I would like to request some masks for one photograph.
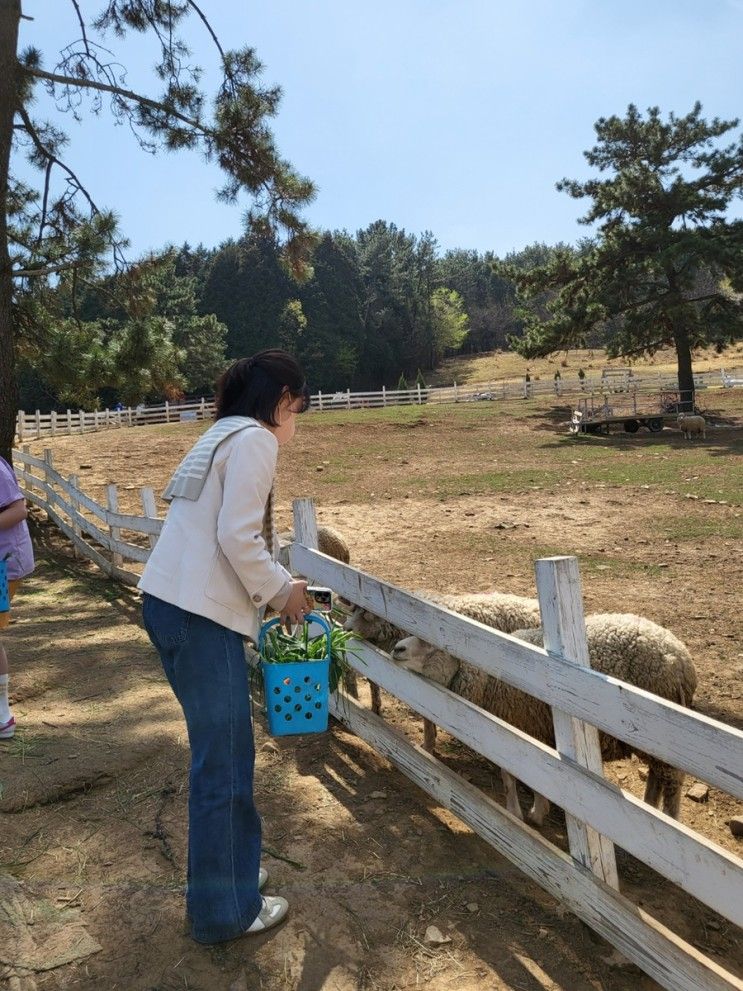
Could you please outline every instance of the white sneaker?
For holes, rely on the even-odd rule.
[[[288,911],[289,906],[287,901],[283,897],[277,896],[262,896],[262,907],[258,915],[254,921],[246,931],[246,933],[253,934],[265,931],[280,923],[285,917]]]

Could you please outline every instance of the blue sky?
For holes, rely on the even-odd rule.
[[[315,227],[355,231],[381,217],[415,233],[431,229],[443,249],[459,247],[507,253],[533,242],[574,241],[587,232],[576,221],[587,207],[554,189],[560,177],[582,178],[589,174],[581,152],[593,144],[595,119],[624,112],[629,102],[684,114],[700,99],[707,117],[737,118],[743,106],[740,40],[743,32],[743,0],[510,0],[252,0],[205,0],[202,4],[225,47],[252,45],[265,66],[264,82],[281,86],[285,95],[273,127],[280,152],[319,186],[318,197],[305,214]],[[79,124],[49,107],[40,92],[37,112],[67,129],[71,140],[66,158],[100,203],[115,209],[136,255],[172,242],[211,245],[240,234],[245,206],[226,206],[215,200],[221,176],[195,152],[153,157],[141,152],[127,127],[114,127],[107,116]],[[46,68],[53,69],[60,46],[79,36],[71,0],[24,0],[23,43],[40,47]],[[155,82],[148,86],[155,51],[139,38],[124,44],[111,37],[110,46],[128,68],[131,87],[157,92]],[[193,17],[187,33],[209,88],[216,80],[214,51],[199,22]],[[83,11],[97,14],[103,0],[81,0]]]

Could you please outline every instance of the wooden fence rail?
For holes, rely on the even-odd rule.
[[[630,396],[649,396],[663,388],[672,389],[676,387],[674,377],[658,373],[641,373],[624,382],[593,376],[581,380],[574,376],[557,379],[494,381],[461,386],[429,387],[417,386],[404,390],[387,390],[352,392],[348,390],[331,393],[316,393],[311,396],[310,408],[315,411],[373,408],[401,405],[441,404],[487,400],[506,400],[551,395],[568,398],[579,396],[601,399],[619,393]],[[61,435],[75,434],[106,429],[212,419],[214,411],[213,398],[114,410],[40,413],[18,412],[16,434],[18,443]],[[728,373],[702,373],[694,377],[698,388],[725,387],[743,382],[743,369],[733,369]]]
[[[44,511],[71,541],[77,553],[91,560],[109,575],[129,585],[136,585],[140,574],[125,565],[145,563],[164,522],[156,516],[154,493],[147,486],[141,490],[141,498],[146,514],[142,516],[119,512],[116,486],[107,486],[108,506],[102,506],[81,489],[73,476],[66,478],[54,468],[52,449],[46,449],[43,459],[32,455],[26,450],[13,452],[14,466],[24,493],[30,501]],[[121,530],[133,535],[134,541],[141,535],[142,539],[139,543],[122,537]]]
[[[559,806],[567,813],[569,856],[349,698],[338,696],[331,702],[334,714],[527,874],[661,984],[672,991],[743,991],[743,981],[641,910],[620,892],[613,847],[614,842],[736,925],[743,926],[743,860],[604,779],[598,752],[597,728],[682,769],[736,797],[743,798],[743,732],[586,667],[585,628],[576,559],[545,559],[537,562],[537,583],[547,649],[535,647],[430,603],[318,552],[314,507],[309,499],[295,502],[295,541],[287,550],[292,569],[416,635],[549,704],[554,712],[556,747],[549,747],[442,687],[396,666],[387,655],[362,642],[350,663],[358,671]],[[136,566],[146,561],[161,529],[152,489],[142,489],[143,516],[119,512],[116,493],[110,490],[104,507],[56,470],[49,449],[41,459],[21,450],[14,452],[15,467],[26,496],[49,515],[80,552],[117,580],[137,584]]]

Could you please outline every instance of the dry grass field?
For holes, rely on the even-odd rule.
[[[224,989],[228,991],[396,991],[419,987],[484,991],[652,991],[658,986],[632,967],[616,967],[609,948],[359,741],[338,728],[315,740],[270,740],[258,730],[258,789],[265,822],[266,860],[276,884],[292,901],[291,919],[277,934],[210,949],[198,948],[180,933],[186,828],[187,753],[183,726],[139,622],[137,598],[74,560],[48,524],[35,525],[42,565],[22,598],[10,641],[18,735],[0,749],[1,810],[0,875],[18,915],[45,923],[25,930],[27,971],[18,971],[14,991],[58,989]],[[685,442],[679,431],[571,437],[566,430],[571,408],[534,400],[314,414],[302,418],[295,441],[281,453],[277,484],[280,528],[290,529],[292,497],[313,496],[321,519],[346,533],[357,567],[407,588],[498,590],[534,595],[534,559],[551,554],[577,554],[580,562],[586,611],[634,611],[665,625],[688,644],[699,669],[698,711],[742,727],[743,624],[740,607],[743,523],[743,390],[707,391],[702,397],[711,425],[706,441]],[[54,464],[102,502],[105,484],[116,482],[122,510],[138,512],[141,485],[160,490],[202,425],[184,423],[54,439]],[[730,968],[743,975],[742,950],[730,925],[619,850],[621,887],[647,910]],[[708,802],[682,801],[682,821],[740,856],[741,846],[726,824],[741,805],[711,788]],[[493,768],[444,735],[439,752],[445,762],[501,801],[500,780]],[[629,760],[607,766],[607,777],[641,796],[642,765]],[[388,698],[385,711],[400,730],[419,740],[419,721]],[[553,809],[544,831],[552,841],[565,844],[565,819]],[[427,925],[437,925],[452,941],[432,950],[421,941]],[[70,960],[45,971],[35,961],[66,954]],[[0,917],[0,947],[8,928]]]
[[[462,356],[445,361],[431,377],[431,385],[449,385],[456,381],[459,385],[523,378],[528,370],[533,380],[552,379],[558,369],[562,376],[574,378],[582,367],[588,376],[598,376],[603,368],[632,366],[637,373],[650,372],[677,373],[676,351],[663,348],[652,357],[632,359],[620,358],[609,359],[602,349],[574,349],[548,358],[526,359],[511,351],[498,351],[485,355]],[[694,373],[709,372],[743,366],[743,344],[737,344],[720,355],[711,348],[698,351],[694,356]]]

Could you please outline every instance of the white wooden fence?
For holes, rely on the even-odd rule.
[[[445,649],[552,706],[557,748],[543,744],[442,687],[397,667],[387,655],[362,642],[351,662],[356,670],[565,810],[570,853],[564,852],[345,694],[330,701],[333,714],[496,849],[669,991],[743,991],[742,981],[622,895],[614,855],[615,843],[739,927],[743,924],[743,861],[707,838],[649,806],[603,778],[597,728],[690,773],[737,798],[743,800],[743,732],[588,668],[580,584],[576,558],[538,560],[536,572],[546,649],[537,648],[441,608],[318,552],[314,507],[309,499],[295,502],[295,541],[287,550],[292,569],[421,638]],[[109,488],[106,508],[81,491],[74,476],[66,478],[54,469],[51,450],[40,459],[22,451],[13,452],[16,470],[26,496],[49,515],[82,554],[117,579],[134,585],[139,575],[126,564],[143,564],[161,529],[151,488],[141,490],[143,516],[119,513],[115,489]]]
[[[523,379],[441,387],[414,387],[404,390],[382,390],[362,392],[340,391],[332,393],[319,392],[312,395],[310,408],[315,411],[373,408],[401,405],[418,405],[426,403],[451,403],[487,400],[506,400],[551,395],[570,397],[579,395],[606,396],[621,392],[641,396],[656,393],[661,389],[677,389],[677,380],[661,373],[642,373],[622,382],[595,376],[581,380],[576,377],[527,381]],[[17,415],[16,434],[18,443],[52,436],[77,434],[104,429],[211,419],[214,412],[214,400],[202,398],[193,401],[146,406],[118,410],[53,412],[44,414],[37,410],[33,413],[21,411]],[[734,369],[730,373],[708,372],[695,376],[696,387],[700,389],[714,386],[729,387],[743,381],[743,369]]]
[[[139,573],[126,565],[140,565],[145,563],[163,525],[163,520],[157,517],[154,491],[148,487],[140,489],[143,516],[121,513],[118,509],[118,491],[115,485],[107,485],[107,506],[100,505],[80,488],[77,476],[64,476],[54,468],[53,451],[47,448],[42,458],[33,456],[26,450],[13,450],[14,468],[26,498],[44,512],[72,542],[76,554],[91,560],[109,575],[129,585],[137,585]],[[122,530],[131,536],[127,539],[122,538]]]
[[[613,849],[614,842],[738,926],[743,925],[743,860],[607,781],[601,771],[597,727],[743,800],[743,732],[586,667],[585,628],[576,558],[538,560],[536,572],[546,649],[537,648],[424,601],[411,594],[318,553],[314,510],[309,500],[295,502],[295,542],[288,549],[293,570],[320,584],[329,586],[353,602],[544,701],[553,708],[557,744],[555,751],[443,688],[402,669],[369,644],[361,644],[352,667],[565,810],[568,826],[570,857],[351,698],[334,698],[332,713],[505,856],[669,991],[743,990],[743,982],[620,894]]]

